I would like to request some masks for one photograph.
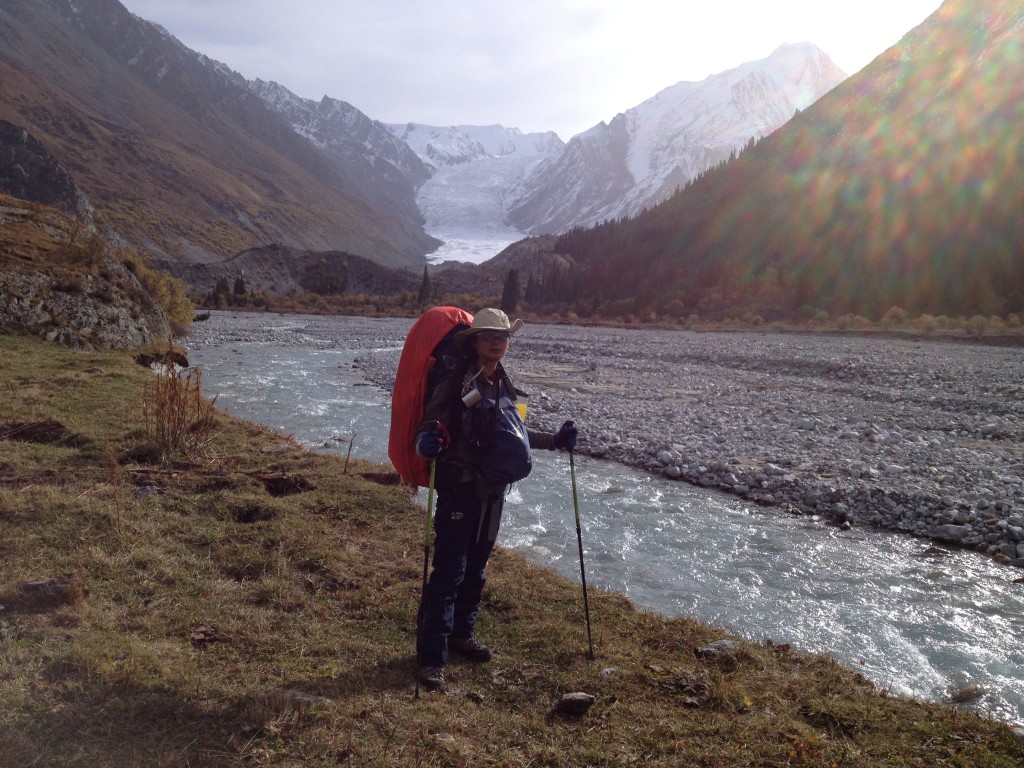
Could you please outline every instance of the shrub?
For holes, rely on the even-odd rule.
[[[1007,324],[1000,316],[993,315],[988,318],[988,325],[987,329],[989,333],[1004,333],[1007,329]]]
[[[820,328],[828,327],[831,321],[829,314],[824,310],[819,309],[815,311],[810,319],[811,327]]]
[[[982,315],[976,314],[964,323],[964,328],[969,335],[978,337],[982,336],[988,331],[989,323],[989,319]]]
[[[215,398],[206,401],[201,392],[201,370],[192,368],[185,377],[174,364],[166,364],[163,369],[143,390],[143,408],[144,426],[146,433],[166,460],[177,451],[192,459],[201,453],[215,424]]]
[[[85,268],[87,272],[95,273],[102,264],[107,252],[107,245],[101,236],[84,224],[78,223],[70,234],[69,239],[63,250],[62,255],[68,263]]]
[[[893,306],[884,314],[880,320],[882,327],[887,329],[905,326],[908,318],[908,312],[899,306]]]
[[[818,310],[813,306],[809,304],[804,304],[799,307],[796,312],[796,319],[803,322],[808,322],[812,320]]]
[[[137,253],[129,249],[122,249],[118,254],[120,260],[130,272],[134,274],[156,303],[167,315],[175,335],[182,335],[188,328],[192,320],[194,307],[188,296],[186,287],[184,283],[166,272],[149,267]]]
[[[113,287],[107,283],[99,283],[93,290],[93,296],[103,303],[112,304],[115,299],[115,295]]]
[[[872,324],[868,319],[860,315],[850,313],[846,313],[836,319],[835,324],[838,329],[843,330],[862,330],[870,328]]]
[[[77,274],[67,274],[54,279],[52,286],[53,291],[77,295],[85,292],[85,282],[81,275]]]
[[[937,318],[929,314],[922,314],[912,322],[913,328],[920,332],[927,334],[931,333],[938,329],[939,325]]]

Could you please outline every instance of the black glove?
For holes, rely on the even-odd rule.
[[[423,458],[428,460],[435,459],[448,445],[448,436],[440,422],[435,422],[433,427],[421,433],[417,443],[417,453]]]
[[[576,448],[578,437],[578,431],[573,421],[570,420],[563,423],[560,429],[554,435],[553,442],[556,448],[572,450]]]

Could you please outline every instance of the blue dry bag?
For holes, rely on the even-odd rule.
[[[501,385],[498,400],[485,397],[472,407],[474,426],[473,432],[477,474],[486,484],[507,485],[523,479],[531,473],[532,460],[528,433],[513,400],[506,392],[506,387]]]

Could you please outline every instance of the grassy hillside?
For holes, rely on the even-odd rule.
[[[6,0],[0,9],[0,117],[28,131],[66,168],[93,205],[97,222],[118,232],[130,245],[164,264],[222,259],[252,246],[278,242],[309,249],[349,251],[385,264],[422,266],[422,255],[438,243],[423,232],[420,221],[386,200],[380,188],[370,190],[355,166],[338,167],[230,73],[129,12],[115,0]]]
[[[589,661],[579,586],[500,548],[491,567],[479,634],[499,651],[491,664],[451,666],[452,693],[414,695],[413,653],[423,551],[424,515],[385,467],[311,454],[281,435],[214,411],[199,396],[198,379],[159,379],[119,352],[78,352],[6,334],[0,342],[0,607],[0,766],[336,766],[1020,766],[1024,751],[1011,728],[950,707],[892,697],[829,658],[738,639],[735,649],[714,659],[700,658],[693,649],[727,636],[716,628],[637,611],[623,597],[594,590],[590,598],[597,658]],[[554,715],[551,702],[575,690],[594,694],[597,702],[581,717]]]

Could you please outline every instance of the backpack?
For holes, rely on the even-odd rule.
[[[467,437],[476,455],[475,467],[477,478],[488,487],[504,487],[527,477],[532,469],[532,458],[528,433],[515,404],[515,395],[510,380],[504,379],[499,383],[497,400],[486,397],[470,408],[471,434]]]
[[[429,462],[416,455],[414,443],[416,432],[423,420],[426,401],[445,371],[444,358],[454,352],[454,334],[471,326],[473,316],[463,310],[453,307],[433,307],[423,314],[412,326],[404,342],[393,389],[388,454],[396,470],[403,480],[411,484],[425,487],[429,485]]]

